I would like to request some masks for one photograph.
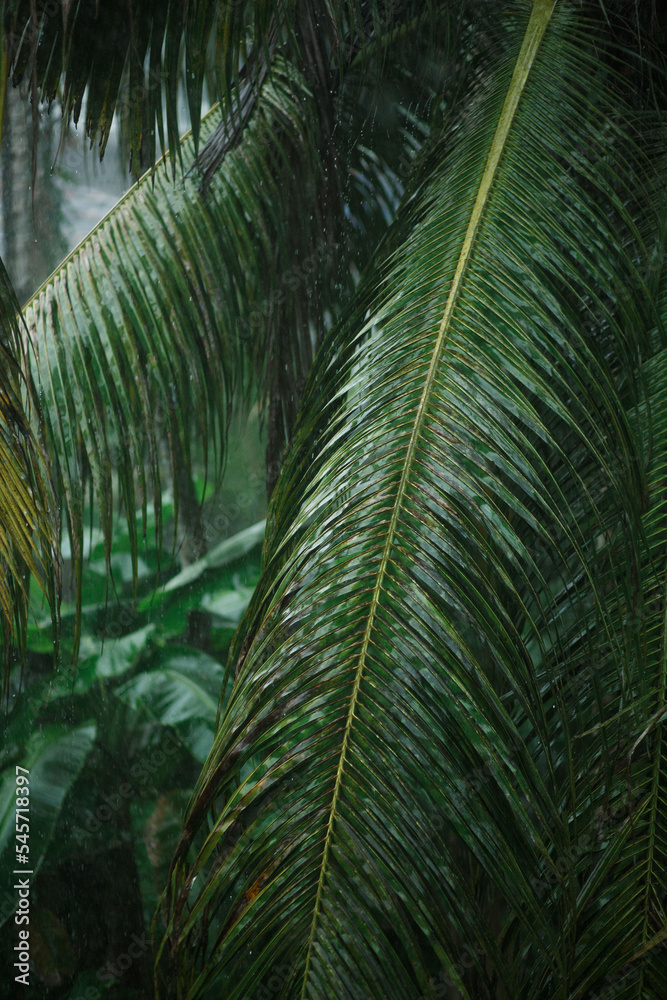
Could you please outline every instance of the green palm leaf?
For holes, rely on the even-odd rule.
[[[4,691],[12,646],[23,649],[27,622],[30,574],[34,577],[49,601],[54,623],[54,640],[56,640],[59,596],[59,559],[56,547],[57,533],[54,516],[54,502],[42,454],[30,423],[30,414],[39,414],[37,399],[23,375],[20,362],[25,366],[25,335],[18,319],[18,305],[4,267],[0,261],[0,317],[1,329],[0,352],[0,458],[2,473],[0,490],[0,632],[5,673],[1,687]]]
[[[607,598],[607,607],[616,609],[613,634],[624,642],[622,686],[604,637],[597,635],[597,681],[618,713],[606,712],[604,742],[615,741],[616,762],[622,759],[626,789],[592,825],[592,843],[597,841],[598,861],[587,882],[582,883],[580,898],[595,897],[601,872],[605,872],[606,910],[601,907],[580,935],[579,972],[590,975],[587,958],[606,937],[614,938],[614,959],[608,962],[606,996],[655,999],[663,994],[667,977],[665,946],[667,939],[667,758],[663,725],[667,719],[667,637],[664,626],[665,552],[665,450],[667,446],[666,375],[664,288],[667,275],[663,270],[650,290],[659,306],[658,324],[653,333],[654,352],[644,367],[646,398],[627,415],[646,471],[648,506],[643,516],[635,566],[624,566],[621,537],[610,535],[606,546],[613,551],[616,565],[624,568]],[[569,630],[576,650],[575,632],[583,624],[581,619]],[[576,654],[569,656],[569,668],[580,669]],[[618,783],[612,776],[605,777],[609,789]]]
[[[266,292],[281,262],[276,252],[284,225],[276,161],[292,156],[306,141],[300,82],[286,66],[264,89],[262,109],[248,129],[243,148],[231,152],[204,196],[200,195],[192,136],[182,143],[182,159],[190,171],[174,186],[163,164],[139,181],[25,306],[25,316],[37,360],[33,374],[44,399],[46,448],[53,458],[55,478],[65,498],[77,585],[77,608],[81,606],[81,561],[84,499],[90,482],[96,493],[109,565],[115,496],[121,498],[130,528],[135,578],[137,553],[136,512],[153,499],[159,548],[161,529],[162,442],[167,442],[177,508],[183,469],[189,471],[192,441],[201,442],[205,463],[211,450],[220,466],[230,409],[260,382],[264,363],[262,329],[246,330],[239,320],[264,304]],[[217,116],[214,109],[201,125],[204,138],[214,130]]]
[[[319,336],[315,334],[340,311],[340,301],[352,286],[351,269],[341,276],[337,261],[343,241],[355,266],[362,266],[375,235],[391,218],[402,187],[389,161],[420,144],[397,113],[391,123],[399,139],[391,155],[385,147],[375,152],[372,131],[363,136],[363,123],[375,97],[358,97],[371,65],[386,54],[382,51],[351,67],[339,100],[340,157],[350,165],[352,180],[346,193],[349,233],[340,202],[325,204],[328,184],[317,104],[302,75],[275,53],[269,77],[261,76],[261,100],[239,136],[220,151],[203,193],[194,136],[186,137],[180,148],[184,177],[173,186],[164,160],[140,180],[26,305],[26,317],[39,362],[35,374],[46,403],[46,446],[53,459],[58,492],[64,496],[76,575],[77,620],[81,601],[81,546],[84,500],[89,483],[96,493],[109,561],[114,503],[119,499],[127,515],[136,574],[137,544],[135,510],[153,500],[159,545],[163,441],[167,443],[177,509],[189,464],[193,440],[221,458],[229,411],[263,387],[270,428],[267,456],[272,484]],[[434,91],[402,69],[404,94],[417,98],[413,119]],[[200,124],[205,150],[227,126],[216,108]],[[420,38],[425,25],[418,19],[411,32]],[[390,43],[403,51],[405,32]]]
[[[27,78],[30,83],[36,115],[38,98],[50,103],[57,98],[63,106],[63,119],[78,123],[85,97],[85,131],[93,143],[97,139],[103,156],[114,114],[120,117],[138,171],[140,164],[154,166],[158,138],[176,154],[178,147],[177,96],[180,81],[185,86],[197,146],[204,83],[207,73],[206,54],[211,38],[219,40],[220,69],[233,76],[247,56],[247,32],[251,29],[265,35],[273,13],[273,5],[265,2],[253,4],[204,0],[184,5],[181,0],[134,0],[127,4],[62,4],[54,0],[36,4],[23,0],[5,5],[4,47],[15,85]]]
[[[163,149],[169,146],[175,170],[178,148],[178,90],[183,85],[193,126],[193,142],[197,149],[204,87],[208,83],[210,100],[221,100],[224,109],[226,141],[214,144],[218,150],[235,146],[253,114],[266,72],[272,70],[277,40],[284,57],[306,74],[309,84],[320,82],[322,102],[331,110],[330,70],[339,73],[368,45],[398,32],[417,15],[429,17],[431,4],[381,2],[368,5],[357,0],[320,4],[307,0],[280,2],[232,0],[132,0],[125,4],[65,4],[50,0],[36,4],[29,0],[5,2],[3,48],[14,85],[29,81],[35,122],[40,101],[61,103],[64,121],[79,123],[85,99],[85,132],[103,156],[114,116],[118,117],[137,171],[155,165],[158,138]],[[217,166],[223,155],[213,157]]]
[[[652,396],[660,414],[661,377],[642,367],[662,346],[643,273],[656,223],[650,199],[658,168],[637,146],[648,126],[641,115],[630,130],[622,99],[623,81],[608,68],[604,23],[589,21],[569,5],[537,0],[506,11],[485,37],[475,84],[426,155],[380,263],[370,271],[347,318],[327,341],[306,389],[301,415],[270,513],[263,576],[236,642],[236,682],[190,807],[162,909],[168,927],[160,954],[165,996],[250,998],[263,986],[282,998],[430,998],[454,988],[466,999],[585,996],[659,996],[666,983],[662,960],[644,972],[664,926],[664,753],[659,738],[664,700],[664,644],[657,617],[631,621],[632,596],[665,580],[654,526],[664,521],[660,488],[644,518],[647,482],[661,482],[662,457],[648,466]],[[637,628],[654,651],[643,661],[632,654]]]

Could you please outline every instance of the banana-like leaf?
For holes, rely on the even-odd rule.
[[[0,261],[0,462],[2,469],[0,488],[0,639],[3,663],[3,681],[0,687],[3,691],[7,682],[11,648],[24,648],[29,601],[29,574],[33,575],[48,599],[54,622],[54,642],[56,641],[60,583],[60,571],[54,510],[55,505],[43,456],[31,427],[31,415],[39,414],[38,402],[24,376],[26,345],[18,304],[4,267]]]
[[[211,657],[200,651],[170,647],[154,669],[144,671],[115,691],[115,695],[135,709],[144,709],[150,718],[165,726],[174,726],[195,758],[203,764],[212,746],[221,687],[224,679],[224,669]]]
[[[266,522],[262,520],[226,539],[221,542],[200,559],[186,567],[156,591],[155,595],[145,599],[142,605],[142,610],[150,606],[154,599],[162,595],[171,594],[185,587],[189,587],[209,571],[223,567],[236,560],[246,556],[261,545],[265,534]]]
[[[468,1000],[606,997],[656,998],[665,994],[665,788],[664,487],[662,329],[645,273],[657,224],[653,196],[658,185],[646,115],[625,108],[619,52],[610,51],[606,23],[572,5],[538,0],[503,7],[480,52],[476,82],[427,153],[380,261],[359,290],[356,306],[322,349],[305,392],[300,419],[271,507],[262,578],[235,643],[236,682],[189,809],[162,906],[167,929],[158,957],[162,995],[192,1000],[199,996],[419,1000],[454,994]],[[647,586],[656,599],[651,615],[635,614]]]
[[[92,722],[73,728],[50,723],[32,734],[19,761],[14,753],[10,765],[3,769],[0,779],[0,856],[7,872],[19,870],[29,872],[28,881],[32,881],[41,866],[54,833],[57,821],[67,794],[79,774],[94,743],[97,729]],[[4,905],[0,917],[0,924],[4,922],[13,912]],[[18,813],[17,799],[21,799]]]

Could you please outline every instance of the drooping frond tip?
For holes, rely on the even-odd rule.
[[[57,651],[58,612],[60,590],[60,565],[55,500],[43,453],[35,435],[35,427],[39,427],[39,409],[35,393],[30,391],[29,370],[26,364],[27,343],[17,302],[4,267],[0,262],[0,458],[2,473],[0,480],[0,623],[4,669],[3,692],[7,692],[9,670],[14,659],[22,662],[30,598],[30,578],[34,579],[49,603],[54,624],[54,656]]]

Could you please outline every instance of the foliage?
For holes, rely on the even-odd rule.
[[[12,645],[20,651],[25,640],[30,578],[36,580],[49,601],[55,624],[60,566],[56,543],[57,535],[53,499],[45,469],[44,458],[30,423],[31,407],[37,408],[36,396],[22,393],[25,380],[18,359],[27,367],[21,327],[17,319],[18,305],[4,267],[0,260],[0,350],[2,357],[0,368],[0,459],[3,471],[0,489],[0,627],[4,661],[3,692],[6,688]]]
[[[94,490],[98,505],[107,568],[111,570],[114,507],[121,498],[130,535],[132,572],[136,581],[139,539],[147,530],[147,505],[152,497],[157,554],[161,551],[162,518],[161,497],[165,475],[163,445],[168,449],[176,517],[184,506],[191,521],[197,516],[189,478],[194,440],[205,467],[212,450],[220,468],[233,399],[251,392],[246,371],[261,368],[257,344],[238,336],[239,301],[249,308],[263,296],[256,276],[272,266],[272,236],[280,222],[272,208],[278,194],[267,158],[268,140],[284,123],[295,130],[294,141],[299,142],[298,104],[291,79],[276,73],[272,87],[265,88],[265,110],[249,130],[243,158],[233,153],[203,198],[191,173],[175,187],[161,166],[138,182],[33,297],[24,310],[35,358],[29,372],[40,394],[44,418],[44,448],[52,458],[52,471],[65,502],[69,542],[76,574],[76,601],[80,616],[82,595],[83,508],[89,486]],[[184,162],[190,170],[195,156],[191,136],[180,145]],[[201,135],[206,137],[214,128],[214,112],[202,124]],[[254,254],[257,275],[242,264]],[[139,508],[143,517],[138,531],[135,513]],[[183,269],[173,272],[174,256]]]
[[[162,907],[169,925],[162,952],[165,995],[246,997],[277,976],[279,997],[431,997],[453,988],[463,997],[659,997],[664,991],[667,763],[660,731],[665,714],[663,598],[665,542],[660,360],[664,352],[664,314],[658,312],[664,227],[658,117],[629,107],[642,91],[619,76],[603,25],[564,5],[538,2],[489,24],[470,84],[423,159],[379,260],[317,358],[271,509],[262,578],[233,648],[236,682],[190,807]]]
[[[106,608],[104,545],[99,529],[83,565],[84,592],[99,595],[99,603],[89,602],[84,609],[79,669],[51,674],[49,647],[51,643],[50,615],[29,628],[25,670],[20,691],[17,676],[12,677],[11,710],[3,721],[3,751],[0,760],[0,856],[7,872],[15,869],[15,765],[28,769],[30,796],[28,850],[31,888],[32,978],[26,996],[43,996],[45,988],[76,1000],[90,987],[105,988],[99,972],[126,950],[132,931],[146,942],[145,961],[150,955],[147,934],[180,829],[180,817],[194,779],[211,748],[224,673],[220,660],[225,658],[237,619],[257,578],[264,523],[260,523],[219,544],[206,558],[173,575],[157,590],[156,553],[147,546],[140,588],[144,596],[134,604],[131,571],[117,578],[118,603]],[[142,979],[136,967],[110,976],[111,995],[127,999]],[[63,654],[72,654],[74,605],[63,608]],[[232,618],[199,609],[236,597],[241,606]],[[18,902],[12,891],[1,896],[0,924],[12,919]],[[115,569],[130,541],[121,524],[116,533]],[[209,628],[194,635],[188,625],[196,614],[206,614]],[[113,882],[121,883],[126,900],[120,903]],[[126,908],[136,910],[133,925],[128,927]],[[167,527],[173,523],[166,497]],[[9,951],[14,935],[6,934]]]
[[[415,53],[430,54],[433,11],[406,6],[397,22],[352,6],[346,14],[315,15],[309,4],[282,7],[227,4],[190,6],[181,25],[175,3],[159,12],[150,5],[108,5],[89,22],[85,5],[61,19],[50,7],[18,3],[6,17],[6,47],[14,81],[30,80],[34,95],[51,99],[60,78],[64,121],[77,114],[88,85],[87,131],[103,143],[115,105],[147,127],[126,133],[137,157],[153,124],[159,129],[163,84],[171,149],[177,151],[182,174],[173,186],[165,158],[156,165],[154,140],[149,141],[149,172],[42,287],[25,309],[36,358],[24,375],[44,406],[43,447],[50,460],[76,566],[80,565],[83,505],[89,486],[96,494],[109,562],[114,505],[123,504],[132,531],[136,512],[152,500],[160,533],[160,494],[170,477],[177,510],[193,559],[203,551],[189,479],[193,459],[221,469],[230,413],[261,396],[267,423],[267,488],[272,490],[306,377],[321,337],[341,310],[402,194],[402,177],[427,133],[434,100],[452,71],[448,63],[430,60],[415,71]],[[184,23],[185,69],[194,131],[183,142],[175,142],[175,94],[181,30]],[[200,123],[199,112],[207,62],[198,56],[207,37],[217,37],[215,87],[223,103]],[[147,57],[151,85],[128,83],[120,68],[127,63],[130,79],[143,79],[134,59]],[[81,51],[80,37],[92,31],[105,52]],[[257,45],[247,48],[250,25],[259,33]],[[440,11],[437,24],[443,29],[450,16]]]
[[[655,8],[621,2],[397,3],[326,2],[153,4],[152,0],[68,10],[61,19],[21,0],[5,6],[8,65],[48,99],[61,81],[64,112],[76,116],[88,86],[87,131],[104,140],[113,108],[122,104],[133,154],[153,165],[165,115],[175,171],[174,93],[183,64],[195,132],[181,150],[185,178],[170,188],[159,165],[41,293],[28,312],[39,360],[23,370],[44,386],[43,449],[56,469],[55,492],[68,503],[70,557],[79,579],[63,616],[63,641],[74,659],[83,629],[73,725],[97,725],[97,746],[132,745],[154,726],[177,728],[183,748],[184,776],[124,820],[150,831],[148,852],[166,886],[156,918],[157,991],[162,997],[402,998],[659,1000],[667,983],[667,817],[665,563],[665,110],[667,75]],[[259,582],[230,650],[226,672],[217,662],[232,634],[195,641],[211,612],[235,618],[255,580],[238,580],[234,595],[208,591],[220,549],[187,566],[155,598],[169,601],[160,627],[147,615],[164,543],[160,527],[164,443],[177,507],[187,506],[191,451],[223,450],[229,410],[260,393],[267,419],[268,489],[274,487]],[[106,591],[86,610],[83,527],[84,487],[92,486],[99,510],[98,587],[122,578],[129,620],[102,652]],[[220,685],[220,713],[168,872],[163,847],[172,840],[192,769],[213,734],[214,688]],[[220,105],[217,124],[197,122],[206,74]],[[104,28],[116,44],[84,51],[81,31]],[[153,528],[155,565],[139,563],[139,536]],[[120,496],[127,522],[119,537],[114,508]],[[196,517],[186,517],[186,536],[197,537]]]

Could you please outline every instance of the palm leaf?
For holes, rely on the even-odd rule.
[[[339,311],[341,299],[352,286],[351,269],[342,277],[337,260],[344,243],[356,268],[391,218],[402,187],[384,149],[376,154],[372,136],[362,132],[373,98],[367,95],[365,113],[357,96],[367,69],[354,64],[340,98],[341,153],[351,168],[348,235],[341,205],[327,194],[326,164],[322,158],[316,98],[298,73],[275,54],[270,79],[261,77],[261,101],[239,140],[227,146],[202,195],[194,135],[180,145],[185,177],[173,187],[164,161],[132,189],[27,304],[26,315],[39,359],[37,378],[47,401],[46,446],[54,458],[58,490],[64,494],[76,577],[77,606],[80,611],[82,515],[86,488],[91,480],[97,496],[108,561],[110,556],[114,502],[118,493],[127,514],[136,573],[135,510],[153,499],[160,542],[161,440],[167,439],[177,507],[189,497],[182,494],[182,471],[189,468],[191,441],[202,441],[205,462],[209,443],[219,459],[231,405],[263,385],[270,430],[268,459],[272,484],[318,339],[315,333]],[[393,158],[418,144],[399,115]],[[404,94],[419,95],[424,106],[434,89],[407,76]],[[201,124],[204,146],[221,131],[216,109]],[[401,51],[407,41],[405,32],[393,41]],[[425,27],[420,20],[413,28],[419,38]]]
[[[246,235],[264,234],[260,252],[245,238],[233,240],[227,259],[262,276],[262,292],[245,290],[239,280],[230,297],[230,278],[213,291],[213,302],[222,301],[239,316],[239,339],[253,341],[263,372],[265,408],[268,417],[267,476],[269,489],[273,487],[304,383],[321,334],[338,312],[381,232],[392,219],[401,190],[400,174],[427,131],[428,104],[442,84],[442,70],[421,71],[415,54],[436,52],[443,66],[450,41],[463,22],[448,10],[435,15],[428,5],[381,5],[370,13],[354,2],[330,9],[321,20],[310,2],[273,10],[271,5],[190,5],[183,21],[172,4],[158,12],[150,3],[100,11],[66,8],[62,18],[49,9],[20,3],[12,7],[8,51],[16,82],[29,72],[42,97],[54,99],[56,82],[64,76],[63,117],[76,114],[90,80],[88,130],[92,137],[107,135],[120,85],[116,71],[125,57],[132,83],[128,101],[121,100],[122,111],[144,126],[128,126],[133,138],[153,136],[149,160],[155,161],[153,115],[161,116],[161,88],[166,86],[170,149],[178,148],[174,106],[181,30],[188,58],[187,85],[195,130],[179,155],[187,173],[191,169],[200,138],[198,119],[204,63],[201,57],[207,33],[217,36],[218,82],[224,100],[218,127],[202,126],[203,151],[195,164],[204,190],[224,162],[224,174],[235,176],[235,198],[252,219],[241,222]],[[88,282],[85,296],[90,309],[109,309],[117,294],[101,274]],[[116,48],[105,44],[104,59],[88,49],[82,53],[80,38],[89,33],[118,40]],[[105,262],[112,271],[126,264],[124,243],[109,245]],[[81,317],[78,292],[71,306],[78,324],[92,321]],[[169,226],[144,235],[143,240],[167,237]],[[194,227],[187,247],[191,263],[198,235]],[[255,198],[263,186],[263,216],[259,219]],[[217,183],[208,200],[218,200],[226,184]],[[141,82],[147,58],[150,63],[150,87]],[[162,174],[156,198],[169,197]],[[105,446],[83,441],[88,456]],[[258,142],[264,143],[265,161],[258,167]],[[271,115],[274,141],[268,143],[267,114]],[[230,345],[209,345],[208,350],[224,354]],[[246,35],[252,26],[252,49],[247,48]],[[74,440],[66,442],[67,452],[79,448]],[[219,216],[210,218],[209,229],[222,222]],[[235,219],[225,218],[224,225],[237,228]],[[300,93],[289,92],[288,78]],[[142,151],[131,136],[132,151]],[[200,416],[208,401],[201,397]],[[37,37],[37,58],[31,51]],[[91,320],[99,326],[104,314]],[[270,243],[274,256],[265,257]],[[397,110],[409,106],[409,116]],[[158,54],[164,39],[164,58]]]
[[[14,85],[29,80],[35,124],[39,101],[61,103],[64,122],[79,122],[85,98],[85,132],[103,156],[114,116],[118,117],[137,171],[155,164],[158,138],[163,149],[169,147],[175,169],[179,137],[177,109],[179,85],[185,90],[197,150],[204,84],[209,83],[211,101],[221,99],[224,110],[226,142],[216,141],[218,165],[226,148],[238,141],[252,115],[266,72],[272,65],[278,35],[283,56],[305,73],[310,85],[327,64],[339,71],[369,43],[394,32],[431,4],[381,2],[370,5],[354,0],[319,5],[309,0],[277,4],[261,0],[199,0],[185,4],[180,0],[132,0],[126,4],[65,4],[52,0],[37,4],[29,0],[5,0],[3,48]],[[331,104],[329,87],[322,87],[322,101]]]
[[[204,197],[199,193],[198,174],[190,172],[174,186],[163,163],[153,176],[144,176],[26,304],[25,315],[36,357],[34,376],[45,401],[45,446],[53,458],[55,478],[65,498],[80,612],[83,509],[88,482],[93,484],[98,503],[108,566],[110,557],[115,496],[121,499],[129,526],[135,580],[137,552],[136,512],[141,507],[145,521],[149,497],[154,501],[158,550],[161,536],[162,443],[167,442],[178,509],[183,469],[189,471],[193,439],[199,442],[205,464],[211,451],[220,467],[231,404],[251,395],[255,371],[261,373],[264,365],[261,330],[247,337],[239,319],[263,304],[266,284],[275,278],[283,221],[275,161],[288,156],[290,142],[299,147],[306,141],[299,83],[287,68],[264,88],[262,109],[249,128],[243,148],[231,153]],[[182,145],[183,162],[191,169],[196,154],[191,136]],[[201,125],[204,138],[215,127],[215,109]]]
[[[204,0],[184,5],[180,0],[134,0],[127,4],[63,4],[49,1],[37,4],[22,0],[4,4],[4,48],[15,86],[28,78],[36,114],[38,99],[51,103],[57,99],[62,105],[64,121],[78,123],[85,97],[85,131],[92,143],[98,141],[102,157],[114,115],[120,118],[137,168],[155,164],[158,136],[163,148],[170,147],[175,159],[178,148],[177,102],[179,83],[184,82],[193,128],[193,142],[197,146],[204,80],[207,74],[206,52],[212,37],[220,40],[221,69],[234,74],[247,55],[247,30],[265,31],[274,6],[265,2],[252,5]]]
[[[648,503],[643,517],[635,564],[625,565],[618,531],[601,548],[616,549],[612,560],[625,571],[617,576],[613,590],[607,582],[607,607],[616,609],[613,633],[624,641],[622,668],[626,675],[621,686],[604,637],[596,637],[598,683],[619,713],[607,712],[603,741],[615,744],[616,760],[624,764],[625,793],[597,819],[597,865],[580,889],[581,898],[594,894],[601,871],[605,871],[607,911],[601,909],[580,934],[579,972],[590,975],[588,955],[611,933],[614,941],[614,959],[607,964],[607,996],[655,999],[663,994],[667,977],[667,962],[664,945],[667,938],[667,756],[663,732],[667,713],[666,637],[664,628],[665,550],[665,480],[667,355],[665,349],[667,272],[658,265],[664,258],[664,189],[654,195],[661,206],[662,224],[655,246],[658,268],[648,269],[647,287],[658,306],[657,323],[652,333],[652,352],[644,367],[646,397],[627,414],[637,446],[634,456],[645,468]],[[580,617],[569,630],[572,640],[569,668],[578,668],[575,635],[583,623]],[[608,789],[618,783],[606,776]]]
[[[639,147],[646,120],[630,125],[605,26],[567,5],[539,0],[504,11],[484,36],[476,82],[424,157],[380,264],[370,270],[346,319],[328,339],[306,388],[299,423],[272,503],[262,578],[236,641],[236,683],[190,806],[162,907],[167,929],[160,953],[164,995],[247,997],[269,988],[279,997],[415,998],[440,996],[452,984],[463,998],[573,998],[608,988],[608,996],[657,996],[666,987],[663,964],[641,986],[607,974],[611,954],[617,971],[634,957],[637,969],[659,942],[665,909],[656,887],[664,876],[664,755],[659,738],[664,699],[664,648],[653,618],[646,624],[654,652],[645,663],[633,656],[628,602],[656,572],[661,594],[665,579],[651,525],[664,521],[660,492],[644,523],[647,481],[661,480],[662,458],[649,470],[645,442],[652,434],[648,400],[657,390],[642,365],[661,345],[643,270],[651,250],[642,235],[657,227],[650,203],[657,167]]]
[[[29,578],[33,576],[48,599],[54,622],[54,644],[57,639],[60,572],[56,543],[57,534],[54,515],[54,499],[51,493],[43,457],[30,424],[30,414],[39,414],[37,399],[22,373],[25,362],[25,340],[16,299],[4,267],[0,261],[0,314],[1,330],[0,349],[2,356],[0,363],[0,459],[3,473],[0,489],[0,634],[5,669],[9,668],[11,648],[24,648],[29,600]],[[1,685],[4,691],[7,678],[6,671]]]

